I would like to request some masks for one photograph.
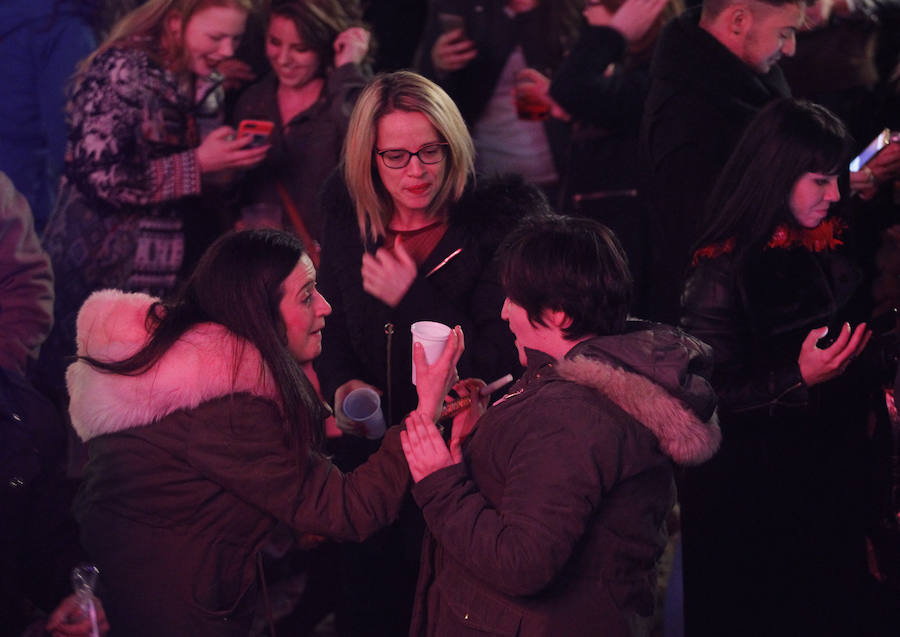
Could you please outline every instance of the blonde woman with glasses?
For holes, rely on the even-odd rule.
[[[315,363],[325,398],[333,399],[338,426],[347,434],[339,444],[338,462],[352,468],[380,444],[362,437],[360,425],[346,417],[342,408],[343,398],[356,387],[372,387],[381,394],[382,407],[389,423],[396,423],[417,404],[411,377],[411,324],[424,319],[462,327],[469,344],[459,363],[460,378],[475,377],[490,381],[519,369],[514,342],[499,314],[504,297],[494,259],[498,244],[520,217],[547,209],[542,193],[517,178],[474,179],[472,141],[460,113],[448,95],[434,83],[414,73],[401,71],[377,76],[362,93],[351,116],[340,173],[334,175],[323,191],[324,230],[320,286],[333,305],[333,317],[324,330],[325,355]],[[381,545],[362,548],[369,554],[353,558],[355,567],[391,578],[361,592],[378,616],[359,628],[363,635],[382,619],[381,634],[405,634],[412,600],[422,526],[417,513],[401,520],[394,536],[379,538]],[[374,590],[385,590],[385,599],[373,603],[369,598]]]

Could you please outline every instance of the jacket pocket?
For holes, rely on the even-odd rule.
[[[450,614],[456,621],[457,625],[471,630],[504,637],[514,637],[519,635],[525,613],[522,608],[490,592],[483,586],[471,580],[464,581],[457,577],[452,577],[445,573],[437,577],[437,583]],[[449,630],[446,634],[453,634]]]
[[[196,546],[199,553],[191,571],[192,581],[192,604],[200,615],[211,619],[235,618],[246,613],[248,606],[251,610],[256,598],[257,584],[255,562],[250,547],[236,546],[224,541],[215,542],[205,551]]]

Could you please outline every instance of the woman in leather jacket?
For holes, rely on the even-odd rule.
[[[838,175],[845,171],[853,143],[843,123],[825,108],[801,101],[779,100],[764,108],[746,130],[708,200],[708,229],[695,255],[682,300],[681,326],[713,347],[716,367],[712,382],[719,396],[723,441],[721,452],[708,465],[687,471],[680,486],[683,511],[686,628],[691,635],[855,634],[866,583],[862,506],[866,417],[865,385],[855,360],[869,341],[870,331],[851,310],[861,278],[858,268],[842,254],[844,222],[828,215],[831,205],[839,200]]]

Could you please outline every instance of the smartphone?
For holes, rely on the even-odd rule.
[[[437,16],[442,33],[446,33],[458,29],[465,29],[465,21],[462,15],[447,13],[439,13]]]
[[[263,146],[269,143],[269,138],[274,127],[273,122],[261,120],[242,120],[239,125],[238,130],[238,138],[248,135],[252,135],[252,141],[244,148],[254,148]]]
[[[877,153],[890,143],[900,141],[900,133],[894,132],[887,128],[884,128],[863,151],[850,162],[849,168],[850,172],[859,172],[865,164],[869,162]]]
[[[875,316],[866,321],[867,328],[872,332],[873,336],[883,335],[898,328],[898,317],[900,317],[900,311],[897,307],[893,307]],[[829,330],[827,334],[818,340],[816,344],[819,349],[825,349],[833,345],[839,335],[843,325],[843,321],[833,321],[829,325]],[[851,327],[855,330],[855,325]]]
[[[898,317],[900,313],[896,307],[893,307],[888,310],[874,317],[867,322],[867,327],[872,331],[873,335],[880,335],[897,329],[898,325]]]

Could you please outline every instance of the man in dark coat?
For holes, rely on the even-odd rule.
[[[760,108],[775,98],[790,96],[790,90],[777,63],[780,57],[794,55],[795,35],[805,18],[804,0],[704,0],[702,7],[688,12],[668,24],[660,38],[651,68],[651,83],[642,121],[641,146],[649,169],[651,262],[649,268],[649,291],[646,315],[669,323],[677,320],[683,274],[702,219],[705,201],[720,171],[746,124]]]

